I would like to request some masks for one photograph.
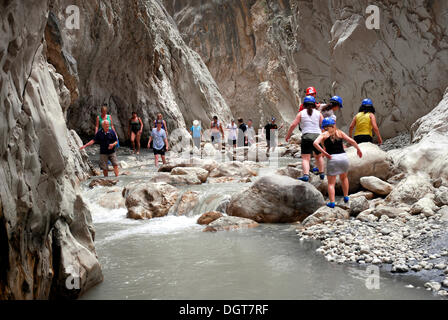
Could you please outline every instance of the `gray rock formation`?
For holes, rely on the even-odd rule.
[[[64,80],[47,61],[48,47],[43,37],[47,21],[48,1],[0,1],[0,16],[2,27],[0,46],[0,239],[0,299],[25,299],[76,298],[93,286],[102,281],[102,274],[93,243],[95,234],[90,213],[79,193],[79,181],[88,177],[90,167],[84,162],[86,155],[79,154],[79,138],[65,126],[64,112],[70,102],[69,90],[64,86]]]
[[[126,140],[128,120],[134,110],[142,117],[145,127],[143,136],[147,137],[157,113],[162,112],[171,132],[177,128],[182,129],[177,136],[171,136],[172,141],[176,141],[179,136],[189,136],[185,130],[196,119],[208,124],[215,114],[223,120],[229,120],[231,114],[214,81],[198,54],[185,45],[177,30],[176,26],[159,1],[146,1],[114,2],[71,0],[51,0],[51,14],[47,28],[46,39],[53,48],[51,58],[60,74],[72,74],[72,103],[67,113],[70,127],[76,129],[79,134],[91,136],[94,132],[95,120],[103,101],[107,103],[121,141]],[[64,27],[68,16],[65,11],[68,6],[74,4],[80,8],[81,28],[72,30]]]
[[[307,86],[314,85],[317,89],[321,100],[337,94],[343,97],[345,106],[337,121],[341,127],[348,124],[363,98],[370,97],[375,104],[382,134],[387,138],[407,129],[418,118],[428,113],[441,98],[448,83],[446,72],[448,65],[448,29],[447,2],[418,0],[402,1],[381,0],[374,3],[380,10],[380,30],[369,30],[366,26],[366,10],[372,1],[318,1],[290,0],[286,1],[266,0],[241,1],[237,0],[212,1],[188,0],[182,1],[164,0],[164,4],[175,20],[186,42],[199,53],[206,63],[235,115],[255,118],[256,124],[265,122],[270,115],[276,115],[287,121],[291,120]]]
[[[252,219],[258,222],[269,223],[287,223],[291,222],[302,221],[322,206],[324,205],[324,199],[321,193],[309,183],[305,183],[285,176],[275,175],[260,177],[251,187],[245,190],[232,196],[227,211],[228,215]]]

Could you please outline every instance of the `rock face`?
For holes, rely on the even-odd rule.
[[[288,122],[292,120],[304,91],[309,86],[314,85],[317,89],[321,100],[336,94],[343,97],[345,106],[338,118],[338,124],[342,127],[349,124],[354,113],[358,110],[361,100],[368,96],[374,101],[382,135],[387,138],[407,129],[416,120],[430,111],[441,98],[448,83],[446,72],[448,65],[447,47],[448,17],[445,13],[448,8],[446,1],[375,1],[380,10],[380,30],[369,30],[366,26],[366,8],[372,3],[367,0],[357,1],[344,0],[335,2],[294,0],[285,1],[269,0],[230,0],[207,2],[196,0],[164,0],[165,6],[174,18],[186,42],[199,53],[209,68],[233,113],[244,118],[254,117],[256,128],[272,115]],[[250,110],[261,110],[255,116]]]
[[[324,200],[322,194],[310,184],[299,181],[285,176],[273,175],[263,177],[259,179],[248,189],[234,195],[231,199],[227,211],[228,215],[248,218],[258,222],[269,223],[284,223],[302,221],[308,216],[315,212],[319,208],[324,205]]]
[[[446,164],[448,160],[448,90],[446,90],[444,97],[437,107],[428,114],[417,121],[412,127],[412,145],[404,149],[391,151],[389,153],[398,168],[412,174],[425,172],[435,179],[439,178],[448,179],[448,168]]]
[[[77,298],[90,288],[102,281],[103,277],[94,246],[94,230],[90,213],[80,194],[79,181],[89,177],[89,166],[84,161],[87,155],[79,153],[79,139],[75,133],[68,130],[65,123],[64,113],[70,102],[69,90],[64,86],[64,80],[47,61],[48,47],[43,38],[48,12],[48,1],[1,1],[0,6],[0,16],[2,27],[0,46],[0,245],[0,299],[28,299]],[[66,286],[71,278],[73,286]]]
[[[159,1],[134,0],[125,3],[121,2],[50,0],[51,19],[47,28],[47,40],[54,48],[51,60],[56,61],[58,72],[72,75],[75,88],[77,82],[77,93],[72,95],[73,101],[67,111],[69,126],[76,129],[79,134],[93,136],[96,116],[103,101],[108,104],[118,134],[121,141],[127,140],[127,127],[132,111],[137,111],[144,123],[143,137],[147,137],[158,112],[162,112],[170,131],[179,128],[178,133],[170,137],[172,144],[183,137],[190,138],[185,128],[190,128],[192,121],[196,119],[208,124],[211,118],[216,114],[222,120],[230,120],[231,113],[216,84],[199,55],[188,47],[181,38],[175,24]],[[76,5],[80,8],[81,30],[71,30],[65,27],[67,16],[65,10],[70,5]]]
[[[171,208],[176,202],[179,196],[178,190],[174,187],[165,183],[154,183],[142,181],[137,181],[129,184],[123,191],[123,195],[126,199],[126,206],[128,210],[127,218],[139,220],[166,216]]]

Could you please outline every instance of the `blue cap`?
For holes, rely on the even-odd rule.
[[[336,123],[334,119],[330,117],[328,117],[324,119],[322,123],[322,127],[324,128],[330,126],[336,125]]]
[[[362,106],[373,106],[373,103],[371,99],[364,99],[362,102]]]
[[[339,104],[340,108],[343,108],[343,101],[341,97],[339,96],[333,96],[330,100],[330,102],[334,102]]]
[[[316,100],[314,96],[306,96],[304,100],[304,104],[316,104]]]

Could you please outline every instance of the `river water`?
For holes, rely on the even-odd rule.
[[[196,221],[200,214],[214,209],[233,194],[245,188],[249,184],[233,183],[182,187],[185,189],[200,191],[203,195],[201,203],[189,216],[170,215],[165,217],[144,221],[126,220],[126,209],[105,209],[99,205],[99,200],[109,189],[100,187],[89,191],[88,182],[83,185],[83,196],[91,209],[96,231],[96,248],[103,271],[105,281],[85,294],[81,299],[196,299],[200,300],[221,299],[281,299],[285,300],[296,299],[438,299],[433,294],[421,288],[422,284],[409,278],[394,277],[385,271],[379,273],[379,289],[368,289],[366,283],[373,283],[368,278],[367,267],[331,264],[314,251],[318,248],[318,242],[300,242],[293,225],[263,225],[254,229],[212,233],[205,233]],[[155,171],[154,164],[147,164],[128,169],[133,175],[120,177],[119,187],[123,187],[132,180],[151,176]],[[140,159],[153,159],[152,155],[144,152]],[[298,159],[281,159],[283,165]],[[120,160],[128,160],[127,155],[119,155]],[[260,174],[268,174],[271,169],[263,169]],[[97,156],[92,154],[92,161],[97,164]],[[408,288],[409,283],[418,288]]]

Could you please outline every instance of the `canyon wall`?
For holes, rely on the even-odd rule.
[[[308,86],[316,86],[319,99],[328,101],[332,95],[340,95],[344,100],[344,108],[339,115],[338,126],[346,128],[364,98],[369,97],[374,101],[382,134],[386,137],[391,137],[402,131],[406,131],[416,120],[430,111],[440,100],[448,83],[448,2],[441,0],[430,1],[422,0],[399,1],[391,0],[374,1],[380,10],[380,29],[368,30],[366,25],[368,1],[340,0],[336,1],[316,0],[254,0],[250,1],[234,0],[207,1],[195,0],[163,0],[166,8],[174,18],[185,41],[201,55],[235,116],[251,117],[263,124],[271,115],[280,116],[286,123],[291,121]]]

